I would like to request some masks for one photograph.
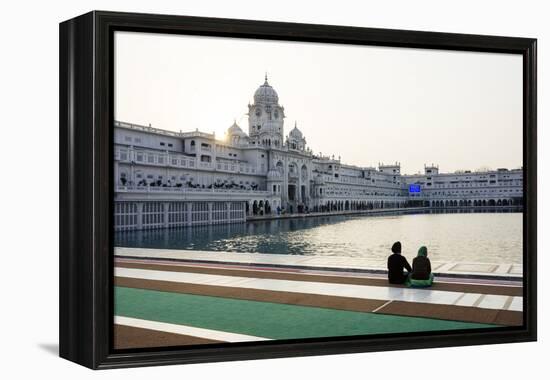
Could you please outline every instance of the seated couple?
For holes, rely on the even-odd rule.
[[[405,257],[401,255],[401,242],[395,242],[391,249],[393,253],[389,256],[387,261],[388,275],[388,279],[391,284],[404,284],[413,287],[428,287],[432,285],[434,278],[433,273],[431,273],[431,265],[430,261],[427,257],[427,248],[423,246],[419,248],[417,257],[413,259],[412,268]]]

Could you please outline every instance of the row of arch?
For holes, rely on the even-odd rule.
[[[472,200],[443,200],[431,201],[431,207],[483,207],[506,206],[521,206],[522,204],[521,199],[494,199]]]
[[[376,200],[372,201],[366,201],[342,200],[340,201],[328,201],[321,205],[315,205],[310,211],[318,212],[360,211],[378,209],[393,209],[406,207],[406,202]],[[497,207],[522,206],[522,198],[516,198],[512,199],[504,198],[505,199],[461,200],[445,200],[427,201],[426,206],[430,206],[434,208],[463,207]],[[268,215],[272,213],[272,206],[268,200],[255,200],[252,202],[246,202],[246,213],[253,215]]]
[[[254,215],[263,215],[270,214],[271,212],[271,205],[268,200],[254,200],[251,204],[248,202],[246,202],[246,214],[252,213],[250,214]]]
[[[270,139],[263,139],[262,141],[261,139],[261,144],[265,146],[273,146],[271,145],[278,147],[280,146],[280,144],[279,140],[273,140],[273,141]]]
[[[381,200],[377,201],[351,201],[347,200],[345,201],[328,201],[321,205],[317,205],[313,207],[313,212],[323,212],[346,211],[357,211],[378,209],[391,208],[399,208],[404,207],[404,203],[402,202],[385,201]]]

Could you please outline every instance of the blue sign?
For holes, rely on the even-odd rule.
[[[409,193],[420,193],[421,191],[421,186],[417,184],[410,184],[409,187]]]

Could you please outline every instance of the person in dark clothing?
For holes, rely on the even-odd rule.
[[[431,270],[431,265],[430,261],[427,256],[428,252],[426,247],[422,246],[418,251],[417,257],[413,259],[412,272],[410,278],[410,286],[415,287],[428,287],[433,284],[434,276]]]
[[[412,270],[412,269],[405,257],[401,255],[401,244],[399,241],[394,243],[391,249],[393,253],[389,256],[387,261],[388,277],[388,281],[392,284],[403,284],[407,281],[408,275]],[[408,272],[404,272],[405,269]]]

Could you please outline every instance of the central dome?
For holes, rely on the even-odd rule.
[[[278,95],[276,91],[270,86],[267,79],[267,75],[266,75],[264,84],[259,87],[256,91],[254,95],[254,103],[261,103],[278,104]]]

